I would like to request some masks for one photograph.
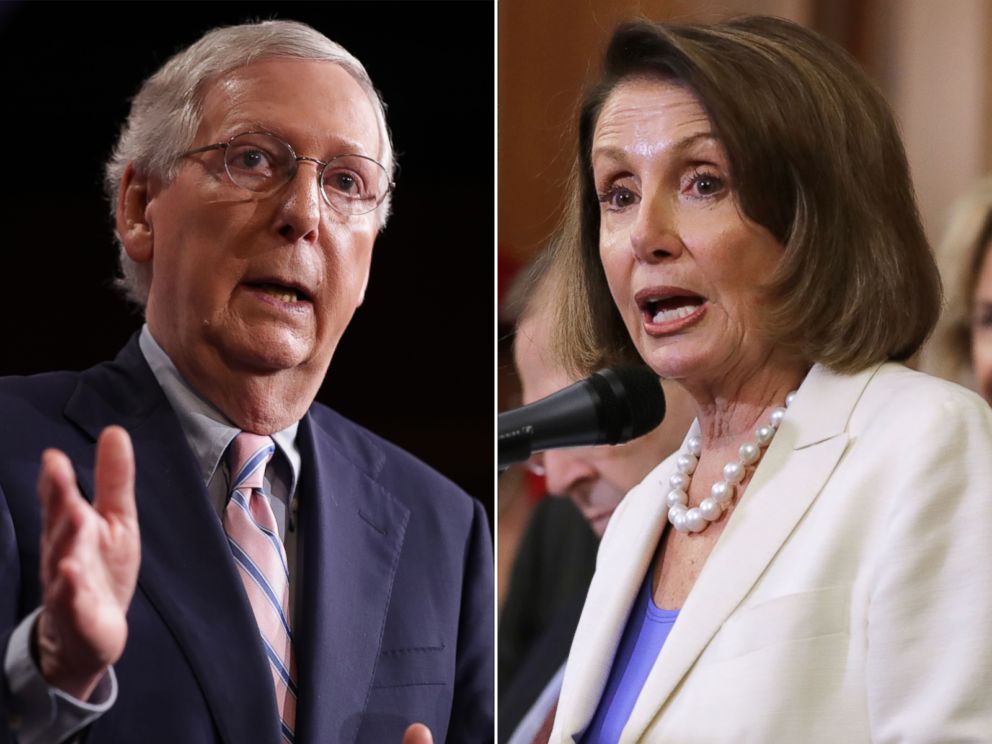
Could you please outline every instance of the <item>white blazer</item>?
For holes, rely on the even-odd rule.
[[[992,409],[966,389],[890,363],[853,375],[837,375],[818,365],[812,369],[708,559],[648,677],[621,737],[621,742],[807,744],[992,742]],[[600,547],[597,568],[571,648],[551,742],[569,742],[587,727],[597,707],[628,615],[667,521],[664,500],[675,457],[668,458],[631,491],[613,517]]]

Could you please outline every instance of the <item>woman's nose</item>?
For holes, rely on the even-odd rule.
[[[657,191],[644,194],[638,208],[630,233],[630,244],[636,258],[641,261],[652,262],[680,255],[684,247],[678,229],[677,206],[671,196],[665,192]]]

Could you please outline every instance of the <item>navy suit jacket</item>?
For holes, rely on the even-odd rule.
[[[408,723],[426,722],[438,741],[479,742],[493,739],[493,591],[491,539],[481,505],[413,457],[317,403],[301,421],[298,440],[303,463],[298,494],[300,543],[295,641],[299,689],[296,741],[307,744],[349,742],[399,743]],[[13,627],[40,603],[39,562],[40,514],[35,489],[42,449],[57,446],[74,462],[81,491],[91,500],[96,437],[106,425],[121,424],[132,436],[137,464],[136,493],[142,552],[138,585],[128,613],[129,635],[124,654],[115,667],[121,689],[116,704],[85,732],[84,741],[183,744],[279,742],[278,721],[270,675],[255,623],[218,519],[175,414],[141,354],[135,336],[115,360],[80,373],[56,373],[0,380],[0,649],[5,650]],[[1,716],[0,740],[8,739],[6,716]],[[0,699],[6,712],[8,691]]]

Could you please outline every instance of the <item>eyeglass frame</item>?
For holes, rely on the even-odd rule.
[[[284,145],[294,160],[294,169],[283,185],[290,183],[298,172],[298,166],[301,161],[311,162],[319,166],[317,173],[319,189],[324,202],[338,213],[348,216],[359,216],[374,212],[386,199],[396,186],[395,181],[387,180],[386,188],[382,196],[371,209],[363,212],[344,212],[336,207],[330,200],[324,188],[324,176],[327,166],[339,158],[348,157],[355,157],[375,163],[389,179],[388,172],[383,164],[373,158],[355,153],[341,153],[326,161],[308,156],[299,156],[291,144],[272,132],[261,130],[250,130],[235,134],[226,141],[203,146],[186,151],[179,156],[179,160],[192,155],[219,149],[224,152],[224,170],[233,185],[251,193],[265,193],[251,189],[237,182],[230,171],[226,156],[229,148],[234,140],[245,135],[262,135],[270,137]],[[282,187],[277,185],[273,190]]]

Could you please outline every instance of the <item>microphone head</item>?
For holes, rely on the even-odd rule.
[[[663,420],[666,410],[665,398],[658,375],[646,365],[611,368],[595,372],[588,380],[603,404],[598,407],[601,417],[601,427],[605,435],[604,443],[614,444],[628,441],[644,435],[656,428]]]
[[[525,459],[532,453],[549,449],[623,443],[648,433],[660,424],[665,414],[665,401],[659,377],[646,366],[606,369],[541,399],[498,416],[498,460],[500,469]]]

